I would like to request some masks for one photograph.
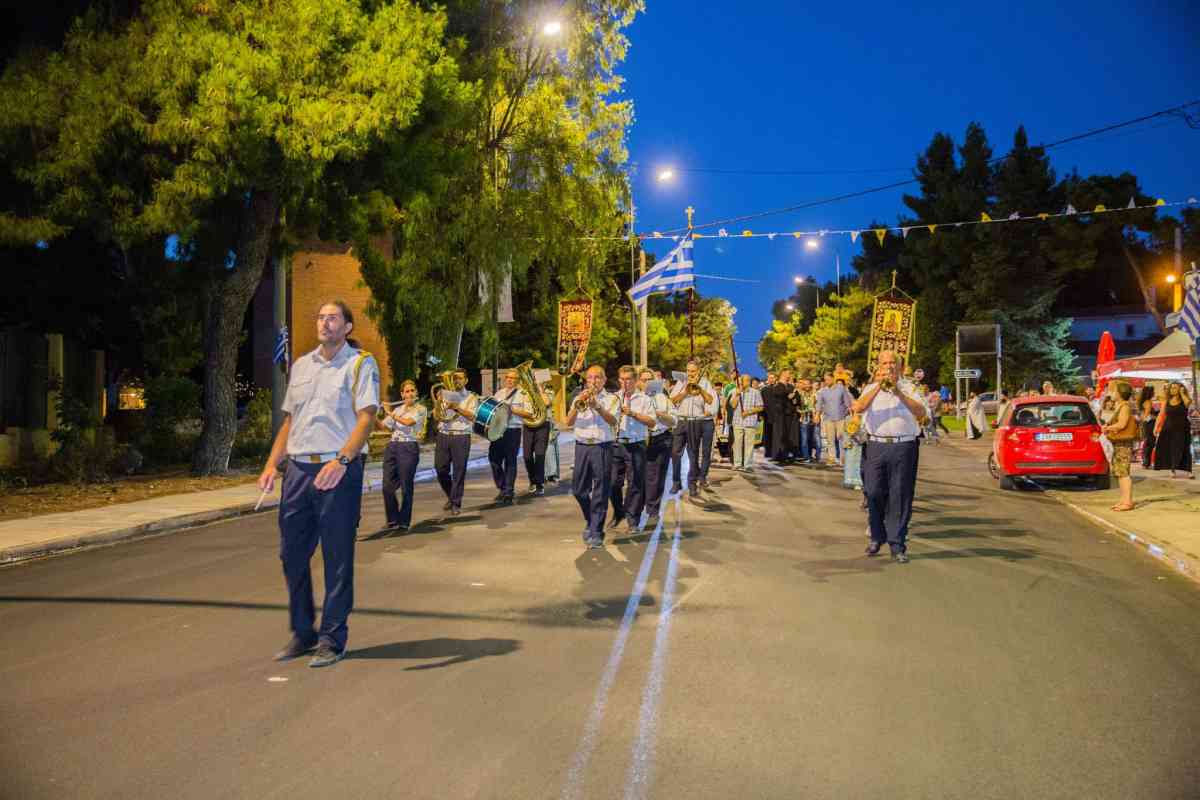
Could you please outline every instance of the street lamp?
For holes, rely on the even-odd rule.
[[[816,306],[820,307],[820,298],[819,287],[816,283],[815,280],[810,283],[804,278],[800,276],[795,276],[794,281],[797,285],[811,285],[816,293]]]
[[[655,179],[659,182],[667,182],[673,179],[675,174],[673,169],[669,167],[661,169],[657,174]]]
[[[550,20],[543,25],[541,32],[544,36],[551,37],[558,36],[562,31],[562,23],[558,20]]]
[[[1168,273],[1165,277],[1166,284],[1173,286],[1172,303],[1172,312],[1179,312],[1182,308],[1182,283],[1176,273]]]

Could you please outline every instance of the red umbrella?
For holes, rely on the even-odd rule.
[[[1105,330],[1102,335],[1099,344],[1096,364],[1098,369],[1104,364],[1115,360],[1115,343],[1112,336],[1109,331]],[[1097,384],[1097,394],[1102,393],[1107,382],[1107,378],[1101,378]]]

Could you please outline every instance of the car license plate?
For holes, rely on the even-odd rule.
[[[1073,437],[1072,433],[1040,433],[1035,435],[1036,441],[1072,441]]]

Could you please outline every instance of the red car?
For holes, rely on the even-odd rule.
[[[998,425],[993,444],[993,457],[1001,488],[1007,490],[1015,489],[1014,477],[1048,477],[1075,476],[1090,482],[1097,488],[1108,489],[1111,481],[1108,462],[1100,442],[1101,428],[1086,398],[1079,396],[1055,395],[1016,399],[1008,405]]]

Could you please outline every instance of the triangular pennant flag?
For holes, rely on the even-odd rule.
[[[931,234],[932,235],[934,234],[938,226],[937,224],[932,224],[926,226]]]
[[[745,230],[741,233],[743,237],[751,237],[755,234],[750,230]]]
[[[705,238],[705,234],[693,233],[693,238],[698,239]]]
[[[1094,213],[1102,213],[1107,211],[1106,207],[1102,204],[1097,204],[1094,209]]]
[[[1155,206],[1164,206],[1166,205],[1166,201],[1162,198],[1158,198],[1157,200],[1156,198]]]
[[[875,235],[876,234],[879,244],[882,245],[884,241],[887,232],[887,228],[879,228],[874,230]]]
[[[850,232],[852,243],[856,241],[861,231],[855,230]]]
[[[1043,221],[1047,219],[1049,217],[1049,213],[1043,212],[1037,215],[1039,219],[1043,220]]]
[[[981,217],[980,221],[984,223],[988,223],[992,221],[989,215],[985,212],[981,213]]]
[[[679,238],[677,235],[674,235],[669,238],[671,238],[673,242],[678,242]]]
[[[721,237],[726,237],[729,235],[726,229],[722,228],[718,230],[718,236]]]
[[[775,233],[770,233],[767,235],[769,240],[773,241],[777,234]]]
[[[1068,205],[1064,213],[1067,215],[1074,215],[1078,213],[1072,204],[1068,204]]]
[[[1018,211],[1014,211],[1013,213],[1009,215],[1008,219],[1011,221],[1020,219],[1020,214]]]
[[[792,234],[794,238],[799,239],[802,237],[802,233],[798,231],[797,232],[793,232]]]
[[[818,234],[822,237],[824,237],[828,231],[827,229],[821,229]]]
[[[909,227],[901,227],[902,237],[902,239],[906,239],[908,233],[910,229]]]
[[[662,238],[662,236],[661,232],[656,231],[652,234],[654,238]]]
[[[1132,209],[1136,208],[1136,204],[1134,198],[1131,197],[1131,198],[1129,202],[1126,207],[1128,209]]]
[[[956,222],[958,223],[954,223],[954,227],[957,228],[962,227],[960,226],[964,223],[960,222]]]

